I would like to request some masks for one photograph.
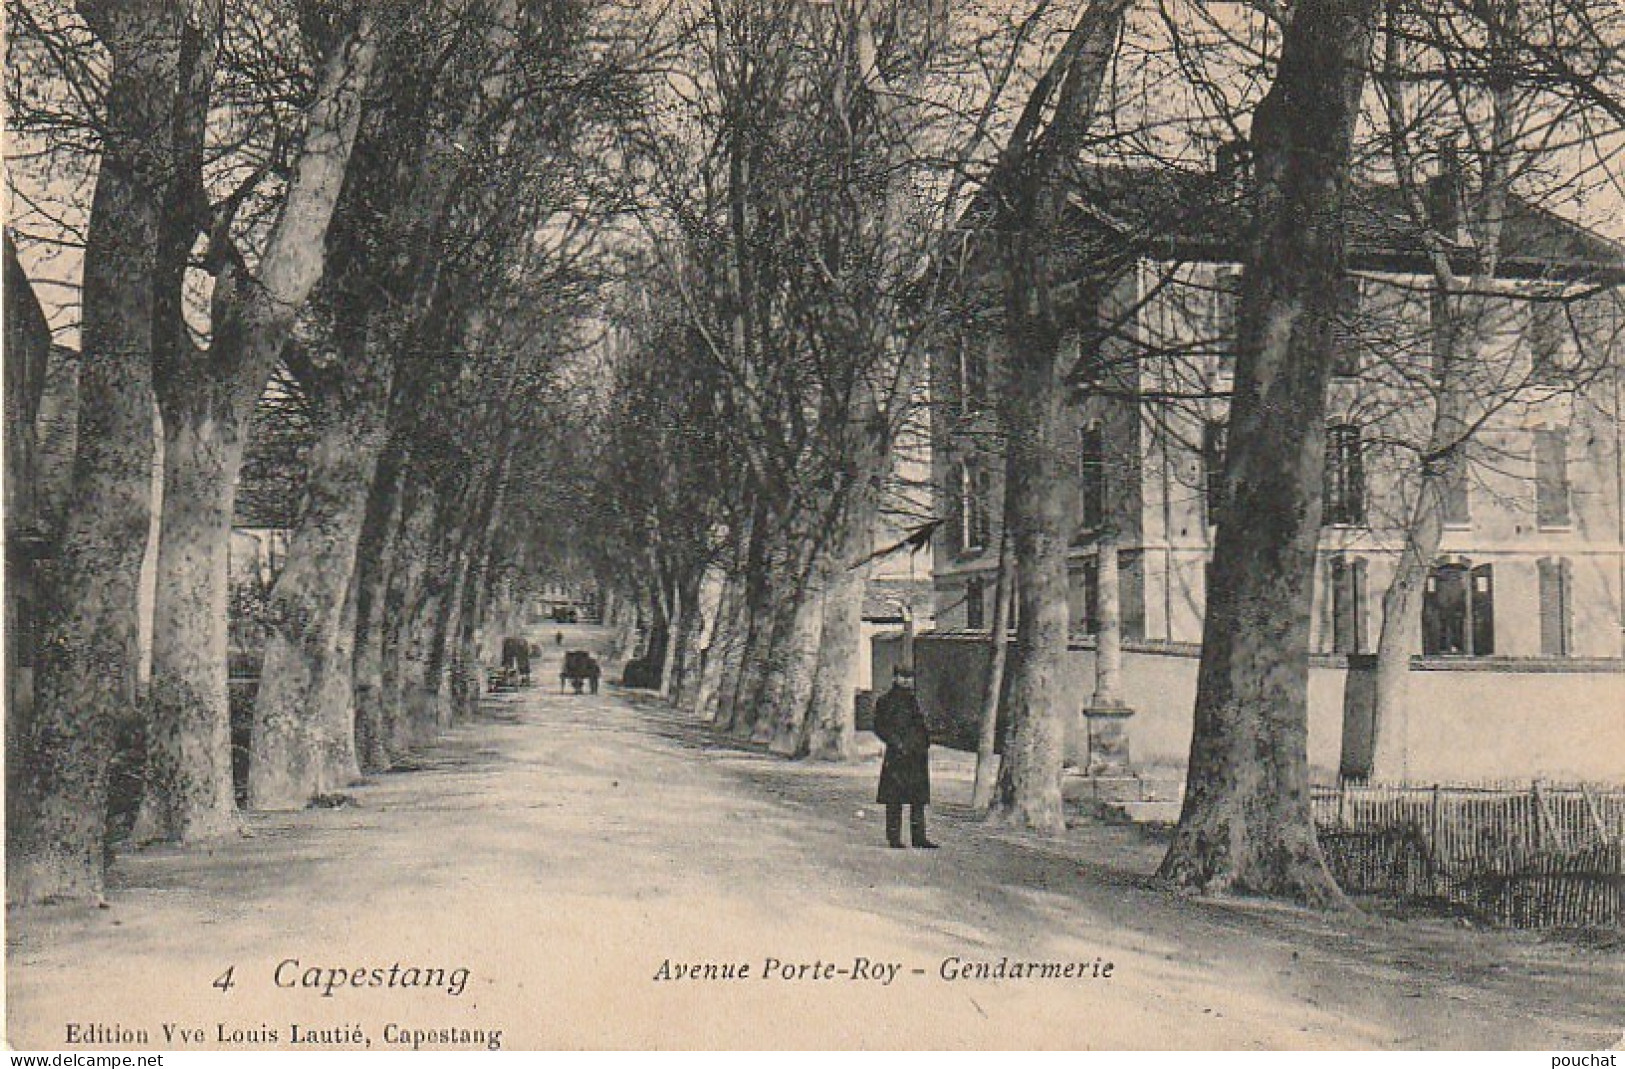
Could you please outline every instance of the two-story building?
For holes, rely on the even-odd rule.
[[[1485,701],[1500,702],[1509,719],[1476,756],[1413,754],[1406,772],[1461,779],[1540,774],[1580,779],[1625,777],[1625,750],[1598,757],[1595,740],[1625,741],[1625,540],[1620,283],[1625,280],[1625,248],[1514,197],[1507,208],[1495,277],[1473,301],[1472,372],[1442,379],[1436,295],[1424,244],[1396,188],[1361,187],[1350,210],[1347,288],[1328,408],[1324,517],[1312,628],[1311,757],[1322,774],[1385,775],[1370,767],[1369,692],[1383,597],[1411,528],[1425,458],[1441,444],[1434,425],[1442,394],[1463,428],[1443,439],[1461,444],[1444,496],[1444,531],[1425,583],[1412,698],[1443,722],[1419,729],[1418,744],[1450,749],[1458,733],[1482,727]],[[1243,220],[1234,174],[1099,168],[1074,203],[1072,224],[1098,244],[1103,232],[1144,249],[1095,307],[1077,309],[1079,336],[1103,339],[1085,351],[1076,341],[1069,486],[1062,488],[1076,519],[1071,557],[1070,610],[1080,662],[1088,659],[1097,597],[1096,541],[1109,530],[1118,546],[1120,615],[1130,691],[1145,658],[1190,662],[1146,671],[1135,705],[1184,722],[1148,728],[1150,760],[1183,760],[1206,593],[1206,568],[1218,522],[1246,522],[1224,514],[1223,470]],[[990,621],[1002,484],[994,331],[971,325],[940,353],[933,366],[933,480],[946,524],[933,561],[938,632],[984,633]],[[1561,701],[1576,722],[1574,743],[1523,743],[1523,759],[1497,760],[1523,732],[1512,714],[1538,702]]]

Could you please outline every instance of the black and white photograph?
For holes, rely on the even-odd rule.
[[[4,1047],[33,1052],[486,1052],[515,1050],[1540,1051],[1557,1065],[1612,1065],[1625,1046],[1625,6],[1617,0],[6,0],[4,20]]]

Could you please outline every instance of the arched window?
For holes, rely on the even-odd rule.
[[[1323,524],[1354,526],[1365,523],[1365,490],[1363,466],[1363,445],[1360,427],[1350,424],[1340,424],[1328,428],[1325,449],[1325,472]]]
[[[1092,424],[1080,430],[1079,461],[1080,508],[1080,526],[1086,530],[1098,529],[1105,521],[1107,490],[1103,436],[1099,424]]]

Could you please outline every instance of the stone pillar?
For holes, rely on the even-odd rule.
[[[1132,770],[1127,723],[1133,712],[1123,701],[1121,693],[1122,654],[1121,649],[1120,587],[1116,537],[1106,533],[1097,541],[1097,561],[1095,690],[1084,712],[1088,732],[1087,773],[1093,775],[1126,774]]]

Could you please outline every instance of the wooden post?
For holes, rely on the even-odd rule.
[[[998,742],[996,737],[1007,653],[1011,593],[1014,587],[1014,556],[1010,541],[1008,525],[1004,525],[1000,537],[993,613],[989,636],[989,669],[984,681],[979,715],[977,756],[973,781],[972,808],[979,813],[985,812],[992,803],[996,781],[996,764],[994,757]]]
[[[1540,787],[1540,780],[1535,780],[1532,786],[1532,792],[1538,815],[1538,826],[1544,834],[1540,845],[1544,846],[1546,838],[1550,840],[1550,846],[1560,849],[1564,846],[1563,837],[1549,808]]]
[[[1429,893],[1435,895],[1441,894],[1442,882],[1440,856],[1441,823],[1442,819],[1441,806],[1441,787],[1437,783],[1432,786],[1430,807],[1429,860]]]

